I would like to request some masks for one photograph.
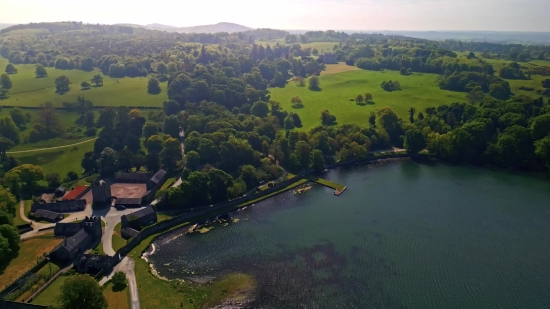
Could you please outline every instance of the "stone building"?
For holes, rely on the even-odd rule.
[[[94,244],[100,241],[102,236],[101,219],[98,217],[86,217],[82,222],[74,223],[57,223],[55,227],[54,234],[56,236],[64,236],[66,237],[62,243],[53,251],[51,255],[53,259],[66,262],[68,261],[75,260]]]
[[[74,263],[75,267],[78,272],[85,273],[96,273],[103,269],[108,267],[109,260],[110,256],[104,255],[85,254]]]
[[[35,213],[41,209],[61,213],[74,212],[81,211],[85,210],[86,206],[86,200],[70,200],[68,201],[58,201],[51,203],[45,203],[41,202],[39,203],[35,203],[31,205],[31,212]]]
[[[96,203],[109,203],[111,198],[111,190],[110,186],[106,181],[102,180],[96,180],[92,185],[92,191],[93,201]]]
[[[136,230],[141,230],[141,228],[146,226],[151,225],[157,222],[157,214],[153,207],[149,206],[135,212],[121,217],[122,228],[126,228],[129,227]]]

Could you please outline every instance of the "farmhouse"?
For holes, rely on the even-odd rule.
[[[33,215],[35,220],[43,220],[51,222],[56,222],[61,220],[65,217],[61,214],[56,212],[53,212],[48,210],[40,209],[33,213]]]
[[[36,213],[36,211],[41,209],[61,213],[81,211],[85,210],[86,206],[86,200],[70,200],[68,201],[59,201],[51,203],[35,203],[31,205],[31,212]]]
[[[122,228],[126,228],[129,227],[136,230],[140,230],[142,227],[147,226],[153,224],[157,222],[157,216],[156,212],[153,207],[149,206],[130,214],[121,217]]]
[[[73,260],[82,254],[94,243],[100,240],[102,235],[101,221],[99,217],[86,217],[82,222],[76,223],[57,223],[54,230],[54,236],[66,236],[65,240],[52,252],[52,258],[61,261],[68,261]]]
[[[336,54],[328,53],[323,54],[319,55],[318,59],[324,63],[327,64],[337,64],[338,62],[336,56]]]

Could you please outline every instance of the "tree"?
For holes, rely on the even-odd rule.
[[[26,119],[24,115],[22,110],[18,107],[17,107],[10,109],[10,116],[13,121],[18,127],[22,127],[26,123]]]
[[[401,127],[399,123],[399,119],[395,113],[391,108],[387,107],[382,107],[384,108],[377,109],[376,114],[377,112],[377,121],[380,126],[388,133],[392,142],[396,142],[399,138],[400,135],[402,135],[402,131]]]
[[[409,121],[412,123],[414,123],[415,119],[414,118],[415,112],[416,114],[416,109],[413,107],[412,107],[408,110],[409,114]]]
[[[70,181],[73,181],[78,179],[78,175],[77,173],[73,171],[69,171],[67,174],[66,178]]]
[[[322,151],[318,149],[314,149],[311,154],[311,158],[312,166],[316,171],[319,171],[324,169],[325,163],[324,156]]]
[[[3,245],[0,245],[0,260],[4,260],[8,254],[16,252],[19,250],[20,236],[15,226],[6,224],[2,224],[4,225],[0,225],[0,243],[3,239]],[[6,241],[8,246],[5,247]]]
[[[35,74],[37,78],[46,77],[48,75],[46,70],[42,64],[37,64],[35,70]]]
[[[51,188],[56,188],[60,186],[61,184],[61,179],[59,174],[57,173],[49,173],[51,174],[47,174],[45,178],[48,183],[48,187]]]
[[[108,304],[103,294],[102,290],[97,281],[88,275],[77,275],[69,277],[63,284],[61,288],[61,294],[59,302],[61,304],[60,309],[107,309]]]
[[[8,98],[8,95],[9,91],[7,89],[1,88],[0,89],[0,100],[3,100]]]
[[[355,100],[357,104],[358,103],[363,103],[364,99],[362,95],[358,95]]]
[[[112,278],[111,281],[113,285],[112,290],[116,292],[124,290],[127,286],[127,281],[126,276],[123,272],[119,271],[115,273]]]
[[[81,88],[84,89],[89,89],[91,86],[90,82],[84,81],[81,84]]]
[[[41,125],[39,130],[42,136],[46,138],[51,138],[55,137],[59,135],[64,131],[58,112],[54,108],[52,102],[46,102],[45,104],[41,105],[39,110],[37,113],[36,123],[34,125],[40,124]]]
[[[404,144],[407,151],[412,153],[415,154],[422,150],[426,147],[426,141],[424,136],[420,130],[416,129],[409,129],[405,134],[405,139]]]
[[[151,77],[148,81],[147,92],[150,94],[158,94],[161,92],[160,83],[158,79],[153,77]]]
[[[102,176],[108,176],[112,175],[117,172],[118,166],[118,157],[116,152],[111,148],[107,147],[101,152],[100,157],[97,161],[99,171]]]
[[[12,225],[13,223],[13,219],[11,215],[5,212],[0,210],[0,225],[5,225],[3,224]],[[1,253],[0,255],[1,256]],[[0,259],[1,261],[1,258]]]
[[[292,112],[288,115],[291,116],[294,122],[295,127],[297,128],[301,128],[302,126],[302,122],[298,114]]]
[[[5,72],[8,74],[16,74],[18,71],[13,64],[9,63],[6,67]]]
[[[180,104],[173,100],[170,100],[168,101],[163,102],[163,110],[164,112],[167,116],[176,115],[180,112]]]
[[[14,122],[10,117],[3,117],[5,118],[0,118],[0,136],[2,136],[10,140],[15,144],[19,144],[20,140],[19,134],[20,132],[18,128]]]
[[[127,134],[125,139],[124,140],[124,144],[131,152],[135,154],[140,150],[141,146],[141,141],[138,136],[130,133],[128,134]]]
[[[0,186],[0,210],[11,215],[15,214],[16,209],[19,210],[19,204],[12,193],[8,187],[4,187]],[[6,176],[5,178],[1,180],[5,180]]]
[[[143,127],[142,130],[142,135],[146,141],[149,137],[150,137],[158,134],[158,126],[156,123],[152,122],[146,122]]]
[[[9,76],[8,75],[4,73],[5,74],[0,75],[0,86],[3,88],[8,90],[12,88],[13,85],[11,80]]]
[[[290,114],[289,116],[285,117],[284,120],[284,128],[287,130],[291,130],[295,128],[294,120]]]
[[[336,122],[336,116],[331,115],[329,111],[327,110],[325,110],[321,112],[321,117],[320,115],[321,123],[324,125],[331,126],[329,125],[334,125]]]
[[[251,114],[261,118],[267,117],[267,116],[269,112],[269,107],[268,103],[261,101],[257,101],[259,102],[254,103],[251,109]]]
[[[70,81],[68,77],[64,75],[61,75],[55,79],[56,93],[58,93],[62,94],[68,92],[70,89]]]
[[[400,72],[401,75],[407,75],[407,68],[405,67],[401,67]]]
[[[101,75],[99,74],[97,74],[93,76],[91,80],[92,83],[95,84],[96,87],[102,86],[103,84],[103,79]]]
[[[166,134],[168,134],[174,138],[179,138],[180,126],[179,120],[177,116],[173,115],[168,117],[164,120],[163,131]]]
[[[152,135],[147,139],[146,146],[149,152],[153,151],[160,152],[162,151],[163,146],[163,142],[161,138],[157,135]]]
[[[373,95],[371,93],[367,92],[364,97],[366,102],[369,102],[373,100]]]
[[[304,106],[302,101],[300,97],[296,96],[294,96],[290,98],[291,106],[294,108],[300,108]]]
[[[543,138],[550,134],[550,114],[546,114],[534,118],[532,122],[531,129],[531,133],[534,140],[538,140]]]
[[[308,88],[313,91],[317,91],[320,90],[320,84],[319,79],[318,77],[314,75],[315,76],[311,76],[308,81]]]
[[[93,70],[94,62],[92,58],[89,57],[82,61],[80,68],[84,71],[91,71]]]
[[[373,112],[371,112],[369,116],[369,124],[372,126],[374,126],[376,122],[376,114]]]
[[[157,65],[156,69],[158,74],[162,76],[166,75],[168,73],[168,69],[167,65],[163,62],[159,62]]]
[[[10,149],[14,147],[15,147],[15,143],[9,139],[6,138],[2,136],[0,136],[0,161],[4,161],[6,158],[6,152]]]
[[[198,164],[200,164],[201,158],[199,154],[195,151],[191,151],[187,152],[185,157],[186,159],[186,167],[192,171],[196,171]]]
[[[44,172],[41,167],[30,164],[23,164],[12,169],[6,173],[6,178],[9,174],[13,174],[17,176],[21,182],[23,182],[29,189],[33,188],[36,182],[44,179]]]
[[[157,172],[160,168],[160,158],[159,153],[154,151],[151,151],[145,156],[144,165],[148,172]]]
[[[546,166],[550,168],[550,135],[547,135],[547,136],[535,142],[535,152],[536,156],[543,160],[545,162]]]
[[[308,169],[310,165],[311,153],[311,148],[307,142],[303,141],[298,141],[295,146],[295,148],[294,153],[300,165],[301,169]]]
[[[314,48],[313,47],[312,54],[316,56],[316,55],[320,54],[319,53],[318,49]]]
[[[182,159],[182,155],[179,141],[174,138],[166,138],[163,144],[164,148],[160,154],[160,158],[161,162],[163,168],[169,172],[176,172],[180,168]]]

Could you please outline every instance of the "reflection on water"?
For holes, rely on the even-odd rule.
[[[341,197],[332,196],[332,190],[314,184],[313,189],[297,195],[288,192],[231,215],[234,222],[216,226],[207,233],[175,237],[171,235],[155,242],[155,253],[148,257],[161,275],[170,278],[182,278],[201,282],[232,272],[252,273],[258,282],[254,308],[550,308],[550,201],[549,181],[525,175],[517,175],[474,168],[441,165],[429,166],[401,160],[397,162],[330,171],[325,178],[347,185],[348,189]]]

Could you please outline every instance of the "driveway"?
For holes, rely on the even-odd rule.
[[[143,208],[130,209],[126,209],[122,211],[118,211],[115,207],[110,207],[109,211],[101,217],[105,223],[105,227],[103,233],[102,239],[103,249],[106,254],[110,256],[114,256],[116,252],[114,250],[112,246],[112,238],[116,225],[121,222],[121,217],[124,215],[130,214],[139,210]]]
[[[104,277],[99,283],[100,285],[104,285],[107,281],[111,279],[115,272],[121,271],[125,273],[127,279],[130,292],[131,308],[134,309],[140,309],[139,292],[138,294],[137,282],[134,269],[135,264],[134,260],[129,257],[125,257],[114,267],[112,271],[109,275]]]

